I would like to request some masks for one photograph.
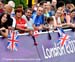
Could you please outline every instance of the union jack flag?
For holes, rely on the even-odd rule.
[[[19,36],[18,36],[16,31],[10,31],[9,35],[8,36],[8,41],[7,48],[13,51],[15,51],[13,50],[17,51],[18,41],[17,40]]]
[[[59,32],[60,37],[57,43],[59,44],[57,45],[64,46],[65,45],[68,40],[69,40],[70,36],[66,34],[65,33],[63,30],[64,29],[58,29],[58,34]]]

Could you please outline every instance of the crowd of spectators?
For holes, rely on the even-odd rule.
[[[39,3],[32,5],[32,8],[23,9],[22,3],[21,5],[20,3],[16,9],[15,8],[15,3],[13,1],[9,1],[8,4],[4,4],[1,0],[0,3],[0,35],[5,36],[3,37],[8,37],[8,34],[9,30],[18,30],[19,33],[23,33],[27,32],[32,35],[35,30],[39,31],[37,32],[43,31],[41,32],[45,31],[54,30],[59,27],[60,28],[75,28],[75,5],[68,1],[65,3],[62,1],[61,0],[58,4],[58,8],[56,5],[57,5],[57,0],[52,0],[52,2],[48,1],[43,1]]]

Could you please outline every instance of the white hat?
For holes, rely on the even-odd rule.
[[[15,3],[13,1],[9,1],[8,4],[9,5],[12,7],[15,7]]]

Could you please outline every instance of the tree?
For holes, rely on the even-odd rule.
[[[27,8],[27,3],[26,5],[27,0],[14,0],[16,7],[20,4],[22,4],[24,8]]]

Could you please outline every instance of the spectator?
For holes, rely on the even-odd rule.
[[[25,13],[26,14],[21,17],[24,18],[26,20],[27,24],[27,28],[30,30],[34,30],[33,25],[34,22],[33,21],[31,17],[32,15],[32,10],[33,9],[30,8],[26,9]]]
[[[47,9],[49,13],[51,10],[51,4],[48,0],[47,3]]]
[[[54,22],[53,17],[48,17],[47,19],[47,23],[45,24],[44,29],[49,30],[54,30],[55,29],[54,26]]]
[[[43,9],[47,9],[47,2],[45,1],[43,2],[42,3]]]
[[[3,1],[0,1],[0,15],[4,12],[3,7],[4,4]]]
[[[69,10],[71,11],[75,8],[74,4],[71,3],[70,6],[71,9]]]
[[[12,9],[12,7],[10,5],[6,4],[4,6],[4,12],[9,13],[7,14],[11,15]]]
[[[43,4],[44,14],[45,18],[49,17],[48,9],[47,5],[48,7],[47,2],[43,2]]]
[[[37,10],[37,8],[36,4],[33,4],[32,7],[32,11],[33,9],[32,14],[35,14]]]
[[[28,31],[27,27],[26,20],[25,21],[22,17],[23,11],[21,8],[17,8],[15,11],[15,17],[14,17],[16,21],[16,29],[19,30],[20,33],[23,33]]]
[[[12,7],[11,16],[12,17],[16,16],[15,15],[14,9],[15,7],[15,3],[13,1],[9,1],[8,4],[8,5]]]
[[[67,24],[71,27],[74,27],[75,29],[75,10],[74,8],[71,12],[71,19],[69,24]]]
[[[16,7],[19,8],[21,8],[23,11],[23,6],[24,5],[20,4]]]
[[[66,25],[68,23],[66,22],[65,24],[64,17],[60,17],[62,16],[62,11],[59,10],[59,8],[56,12],[55,16],[52,16],[54,20],[54,26],[57,27],[62,27]],[[62,20],[63,18],[63,22]]]
[[[36,15],[35,13],[32,17],[34,24],[34,28],[38,30],[44,29],[42,27],[44,23],[44,19],[43,12],[43,8],[39,6],[37,9]]]
[[[55,15],[55,10],[57,10],[53,7],[55,6],[52,6],[50,2],[47,2],[48,8],[48,12],[50,17],[51,16]]]
[[[4,12],[8,13],[10,16],[10,21],[9,19],[10,25],[11,25],[13,26],[8,28],[11,29],[15,28],[15,23],[16,23],[14,18],[13,18],[11,14],[12,12],[12,8],[13,10],[12,6],[8,5],[10,4],[5,4],[4,7]]]
[[[58,1],[57,4],[57,8],[62,7],[64,10],[65,6],[65,5],[64,1]]]
[[[66,1],[65,9],[66,13],[69,13],[71,8],[71,2],[70,1]]]
[[[45,6],[44,12],[44,16],[47,17],[49,17],[53,15],[53,12],[51,10],[51,6],[50,2],[45,2],[43,6]]]
[[[54,16],[55,14],[57,2],[57,0],[52,0],[51,5],[51,10],[54,11]]]
[[[27,23],[27,27],[29,30],[29,34],[32,35],[34,30],[33,23],[34,25],[34,23],[31,17],[32,15],[32,10],[33,9],[30,8],[26,9],[25,13],[26,14],[21,17],[25,19]]]
[[[52,1],[51,5],[54,6],[55,10],[56,8],[57,0],[52,0]]]
[[[10,26],[9,23],[10,25],[9,18],[10,18],[8,14],[6,13],[2,13],[2,15],[0,17],[0,34],[4,37],[8,37],[8,27]]]

